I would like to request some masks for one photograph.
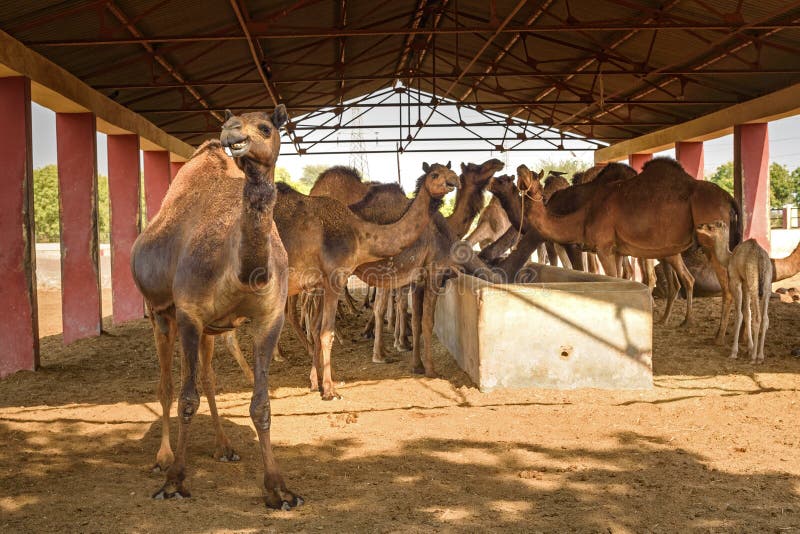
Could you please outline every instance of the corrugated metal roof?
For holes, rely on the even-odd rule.
[[[774,0],[730,1],[537,0],[520,3],[516,0],[337,0],[239,0],[259,58],[277,93],[295,118],[321,106],[329,106],[390,86],[399,64],[406,65],[399,77],[420,89],[513,115],[602,140],[628,138],[686,120],[800,81],[800,3]],[[80,78],[180,138],[194,144],[217,133],[218,124],[199,100],[213,109],[272,106],[231,3],[208,0],[115,0],[66,2],[31,0],[21,3],[0,3],[0,27]],[[440,29],[436,36],[403,34],[416,23],[421,30]],[[517,6],[504,31],[493,35]],[[137,36],[161,41],[130,42]],[[344,64],[339,64],[340,47],[344,48]],[[524,28],[539,29],[534,32],[513,32]],[[339,30],[349,35],[329,35]]]

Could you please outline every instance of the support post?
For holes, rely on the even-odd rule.
[[[169,187],[170,179],[169,151],[149,151],[143,151],[143,163],[145,195],[147,220],[149,221],[153,219],[160,208],[163,199]]]
[[[0,274],[0,300],[3,304],[3,312],[0,316],[0,378],[21,370],[35,370],[39,364],[39,340],[36,290],[32,158],[30,79],[23,77],[0,78],[0,176],[0,185],[3,189],[0,199]]]
[[[629,165],[639,174],[642,170],[644,164],[653,159],[653,155],[650,153],[638,153],[629,155]]]
[[[139,233],[140,177],[139,138],[134,133],[125,135],[108,135],[108,144],[109,197],[111,217],[110,223],[111,243],[112,298],[113,318],[114,324],[142,318],[144,314],[143,300],[133,280],[130,264],[131,249]]]
[[[79,339],[100,335],[102,324],[100,278],[98,258],[97,179],[96,129],[94,113],[56,113],[56,134],[59,192],[59,207],[61,238],[61,281],[63,341],[67,345]]]
[[[734,127],[734,196],[741,207],[743,223],[743,239],[755,238],[766,251],[770,252],[769,185],[769,158],[768,123],[741,124]]]
[[[186,162],[171,161],[170,164],[170,183],[172,182],[177,174]]]
[[[677,142],[675,145],[676,158],[688,174],[699,180],[704,180],[704,146],[703,142]]]

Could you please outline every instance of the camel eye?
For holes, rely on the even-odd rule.
[[[259,131],[266,137],[268,137],[271,135],[271,131],[270,127],[265,124],[260,124],[258,127]]]
[[[433,173],[431,176],[431,178],[436,179],[434,178],[438,178],[438,173]]]

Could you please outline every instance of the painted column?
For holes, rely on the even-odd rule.
[[[676,158],[686,171],[689,174],[695,178],[700,180],[704,180],[704,146],[703,142],[677,142],[675,145]]]
[[[3,192],[0,196],[0,274],[0,302],[4,306],[0,316],[0,378],[21,370],[35,370],[39,363],[39,339],[36,291],[32,159],[30,80],[23,77],[0,77],[0,182]]]
[[[94,113],[56,113],[56,134],[59,192],[59,205],[61,241],[61,275],[63,342],[68,344],[80,339],[99,335],[101,330],[101,301],[99,265],[98,260],[97,177],[96,128]]]
[[[179,171],[183,166],[186,162],[172,161],[170,163],[170,183],[172,182]]]
[[[170,177],[169,152],[165,151],[143,151],[143,158],[144,182],[147,221],[152,220],[159,209],[162,201],[169,187]]]
[[[131,248],[139,233],[140,174],[139,139],[134,133],[125,135],[108,135],[108,158],[111,248],[112,294],[113,322],[118,325],[123,322],[142,318],[144,314],[143,299],[133,280],[130,264]]]
[[[769,190],[769,160],[768,123],[738,125],[734,127],[734,196],[741,206],[743,223],[743,239],[755,238],[766,251],[770,252]]]
[[[641,172],[643,165],[654,158],[651,153],[638,153],[629,155],[629,164],[637,173]]]

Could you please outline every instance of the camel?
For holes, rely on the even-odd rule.
[[[623,255],[646,258],[663,258],[675,269],[681,282],[687,289],[687,311],[684,324],[690,324],[693,278],[683,263],[680,253],[687,249],[697,240],[712,263],[724,291],[723,308],[716,342],[722,343],[724,339],[724,318],[729,311],[731,298],[727,288],[727,274],[715,250],[715,243],[696,235],[695,228],[700,224],[721,220],[734,229],[730,236],[730,245],[739,244],[739,208],[733,198],[715,184],[695,180],[685,172],[677,161],[666,158],[656,158],[647,163],[639,175],[614,183],[597,183],[610,165],[593,181],[593,194],[564,206],[556,202],[557,193],[545,207],[540,183],[524,165],[518,168],[520,187],[531,202],[526,203],[526,219],[546,237],[560,243],[576,243],[596,252],[607,275],[618,276],[617,257]]]
[[[310,325],[313,343],[311,350],[313,364],[310,374],[311,389],[320,389],[323,400],[339,398],[333,383],[330,362],[338,299],[349,277],[359,265],[392,258],[401,254],[404,249],[412,245],[425,230],[441,204],[442,197],[459,185],[459,177],[446,165],[424,163],[423,168],[425,173],[419,178],[414,200],[408,200],[398,218],[389,224],[374,224],[358,217],[338,201],[327,197],[303,195],[285,184],[278,184],[278,199],[274,212],[275,223],[287,250],[290,269],[288,293],[290,298],[304,291],[320,287],[322,291],[321,313],[313,314],[315,324]],[[290,306],[290,321],[295,322],[295,310]]]
[[[552,195],[558,191],[566,189],[570,187],[570,183],[563,177],[563,173],[552,171],[545,179],[543,186],[544,203],[548,203]],[[564,247],[557,243],[550,241],[543,243],[547,253],[548,260],[551,266],[558,266],[558,260],[560,259],[563,267],[569,269],[573,268],[572,263]]]
[[[511,225],[508,218],[498,199],[493,197],[481,213],[474,229],[464,240],[471,245],[477,244],[481,249],[485,248],[505,233]]]
[[[227,113],[219,141],[204,142],[175,177],[157,214],[132,247],[131,267],[134,279],[145,300],[153,328],[161,372],[159,387],[164,432],[157,456],[157,469],[166,470],[166,481],[153,498],[181,498],[191,496],[185,484],[189,425],[199,406],[197,375],[199,370],[217,432],[215,456],[222,460],[239,460],[220,428],[214,396],[214,377],[211,362],[214,335],[231,330],[248,318],[252,323],[255,376],[250,412],[259,440],[264,469],[264,496],[267,507],[289,510],[304,501],[286,488],[273,454],[270,440],[269,363],[283,324],[288,281],[288,258],[272,217],[275,203],[274,170],[280,147],[279,129],[288,119],[284,106],[277,106],[273,113],[248,113],[238,117]],[[173,390],[171,367],[176,336],[182,347],[182,387],[178,398],[179,428],[176,455],[171,451],[168,429]]]
[[[483,201],[483,191],[496,171],[503,169],[503,163],[495,158],[480,164],[461,164],[461,184],[452,214],[447,219],[436,213],[433,222],[413,245],[393,260],[363,265],[354,273],[369,285],[378,287],[372,318],[374,336],[373,363],[387,362],[383,347],[381,326],[388,302],[388,294],[381,295],[381,290],[400,288],[414,282],[418,284],[412,295],[412,367],[415,372],[424,372],[429,376],[436,376],[430,355],[435,304],[434,284],[440,283],[443,272],[454,267],[463,267],[471,270],[486,269],[485,265],[468,254],[463,258],[451,258],[450,249],[468,230]],[[395,220],[409,201],[398,184],[381,184],[371,186],[364,198],[349,207],[360,217],[379,223],[388,224]],[[355,172],[350,171],[350,178],[332,176],[333,172],[321,175],[311,192],[330,191],[335,195],[341,194],[325,183],[351,184],[361,180]],[[420,333],[425,341],[425,365],[420,358]],[[335,173],[347,173],[348,169],[338,168]]]
[[[774,267],[767,252],[761,247],[755,239],[749,239],[739,243],[731,253],[728,247],[728,240],[729,229],[723,221],[719,220],[712,223],[704,223],[697,226],[696,230],[698,234],[704,236],[708,241],[716,243],[716,252],[728,272],[730,289],[734,302],[734,310],[736,314],[733,341],[730,358],[737,359],[739,347],[739,335],[744,317],[745,336],[752,363],[763,362],[765,337],[769,324],[768,309]]]

